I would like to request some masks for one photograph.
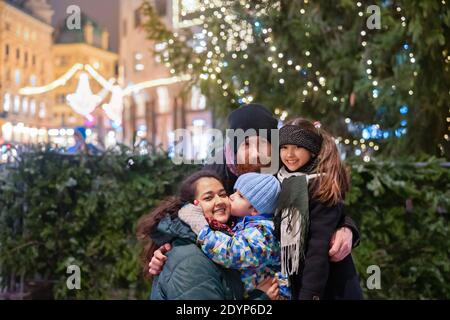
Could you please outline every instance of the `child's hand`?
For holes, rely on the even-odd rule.
[[[181,220],[189,226],[196,235],[198,235],[202,228],[208,225],[208,223],[204,216],[202,208],[198,206],[191,204],[187,204],[181,208],[178,212],[178,216],[180,220]]]
[[[279,290],[277,278],[273,277],[268,277],[263,280],[256,288],[266,293],[267,296],[272,300],[279,300]]]

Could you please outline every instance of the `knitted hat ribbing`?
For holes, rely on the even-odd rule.
[[[293,125],[286,125],[280,129],[279,134],[279,146],[290,144],[299,146],[304,148],[316,155],[320,152],[323,140],[323,138],[318,134],[313,133],[309,131],[302,129],[297,126]]]
[[[271,129],[278,129],[278,121],[274,117],[272,113],[264,106],[259,104],[251,104],[245,105],[231,112],[228,118],[229,125],[229,129],[235,130],[242,129],[244,133],[248,130],[253,129],[256,131],[256,135],[259,136],[261,132],[260,131],[261,129],[265,129],[267,133],[267,139],[270,144],[271,140]],[[236,137],[232,136],[229,138],[234,138],[234,148],[233,150],[235,154],[239,146],[243,141],[245,137]]]
[[[239,190],[245,198],[247,198],[253,207],[261,214],[265,213],[267,214],[274,213],[278,197],[281,190],[280,184],[274,176],[268,174],[250,173],[240,175],[233,188]]]

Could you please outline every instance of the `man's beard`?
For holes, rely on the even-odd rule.
[[[266,165],[262,165],[261,163],[256,163],[258,164],[236,164],[235,166],[238,177],[239,176],[243,174],[253,172],[260,173],[262,167],[270,167],[270,164]]]

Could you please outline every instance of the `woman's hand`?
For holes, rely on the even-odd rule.
[[[266,278],[258,285],[256,289],[260,290],[266,293],[267,296],[272,300],[279,300],[279,290],[277,278],[273,277],[270,277]]]
[[[347,255],[351,253],[352,247],[353,234],[351,230],[346,227],[342,227],[335,232],[332,237],[330,243],[330,247],[329,254],[331,262],[338,262],[344,259]]]
[[[151,260],[149,264],[149,273],[154,276],[158,275],[160,274],[167,259],[167,258],[164,254],[171,250],[172,249],[170,244],[166,243],[157,250],[155,251]]]

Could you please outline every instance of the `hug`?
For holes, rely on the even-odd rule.
[[[350,252],[359,243],[359,232],[351,218],[345,215],[343,202],[350,185],[350,176],[340,157],[334,138],[318,124],[305,119],[297,118],[285,124],[279,131],[279,142],[256,135],[242,138],[234,151],[226,144],[223,151],[224,163],[210,165],[186,178],[181,185],[177,195],[166,200],[139,221],[137,233],[144,246],[142,258],[145,273],[153,278],[151,300],[172,300],[176,299],[195,300],[269,299],[280,300],[330,299],[363,299],[362,292]],[[256,129],[277,129],[279,123],[266,108],[257,104],[250,104],[233,111],[228,118],[230,129]],[[259,160],[270,151],[272,142],[279,145],[280,169],[275,176],[260,173],[262,166]]]

